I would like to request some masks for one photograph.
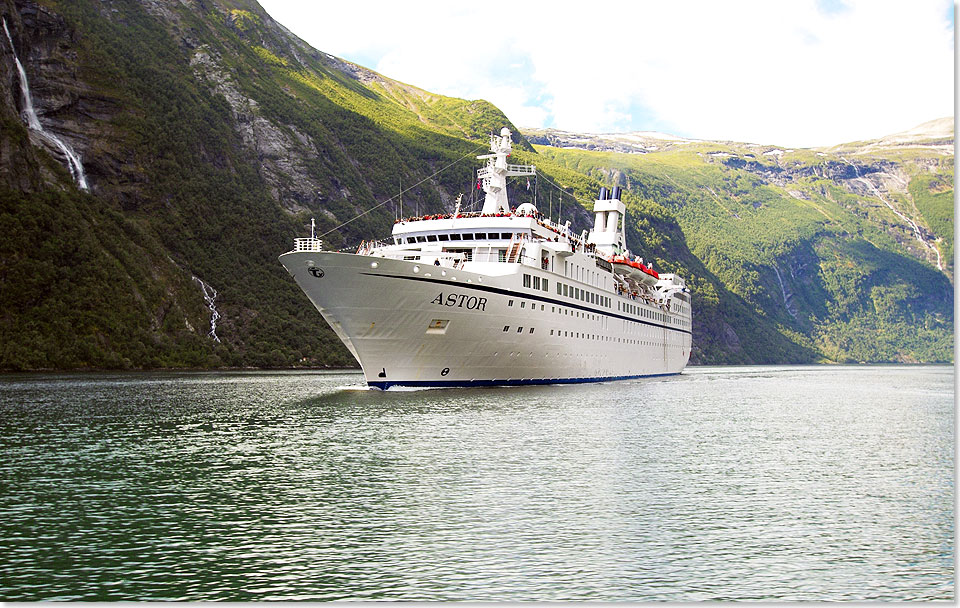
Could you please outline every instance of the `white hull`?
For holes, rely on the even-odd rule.
[[[592,382],[681,373],[689,358],[691,342],[689,311],[669,313],[653,306],[607,292],[609,303],[601,306],[558,294],[553,288],[559,280],[590,290],[591,286],[551,272],[520,264],[495,263],[498,274],[483,273],[490,265],[470,262],[457,269],[398,259],[320,251],[297,251],[282,255],[279,259],[361,365],[368,385],[386,389],[392,386],[468,386]],[[523,287],[523,273],[548,278],[550,290]],[[634,311],[640,307],[660,318],[643,318]]]

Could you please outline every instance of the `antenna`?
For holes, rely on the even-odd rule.
[[[402,183],[402,175],[399,179],[400,192],[399,193],[399,218],[401,219],[403,218],[402,207],[402,196],[403,192]]]
[[[315,239],[315,219],[311,217],[311,239]]]

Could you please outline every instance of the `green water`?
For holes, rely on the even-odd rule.
[[[953,367],[690,367],[682,376],[595,385],[394,392],[364,391],[358,374],[294,373],[0,375],[0,600],[245,600],[267,599],[540,600],[921,600],[954,598],[954,409]]]

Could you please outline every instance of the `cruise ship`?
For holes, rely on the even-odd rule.
[[[690,358],[692,301],[682,277],[657,271],[627,250],[625,239],[626,210],[618,187],[601,188],[594,205],[594,230],[573,234],[569,222],[561,225],[542,215],[531,202],[510,208],[507,191],[508,177],[536,175],[536,166],[508,164],[513,142],[508,128],[490,137],[490,152],[476,158],[486,161],[476,176],[485,196],[481,212],[461,212],[459,201],[453,213],[396,220],[390,240],[364,242],[355,253],[325,251],[316,237],[294,239],[294,250],[279,256],[280,261],[361,366],[367,383],[373,387],[454,387],[597,382],[681,373]]]

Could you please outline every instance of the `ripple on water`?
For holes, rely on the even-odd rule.
[[[944,367],[808,367],[694,368],[677,377],[591,385],[388,392],[367,390],[357,373],[259,373],[10,375],[0,379],[0,473],[6,489],[0,497],[0,600],[372,600],[938,600],[953,598],[953,368]]]

